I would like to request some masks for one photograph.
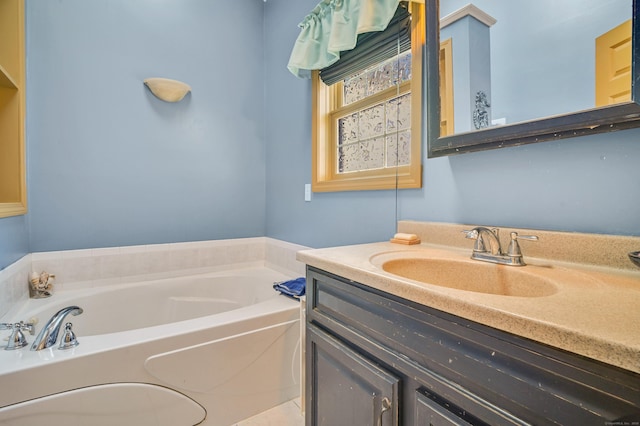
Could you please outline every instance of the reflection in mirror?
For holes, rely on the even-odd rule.
[[[432,157],[639,126],[640,111],[632,84],[632,59],[636,56],[632,20],[635,16],[636,4],[630,0],[513,1],[505,0],[427,0],[427,65],[430,78],[427,90],[429,156]]]

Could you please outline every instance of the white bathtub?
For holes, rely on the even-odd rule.
[[[56,292],[50,299],[31,299],[23,306],[12,310],[0,322],[28,321],[37,317],[36,334],[53,313],[66,306],[77,305],[85,311],[79,316],[68,316],[64,322],[71,322],[80,344],[72,349],[60,350],[56,347],[31,352],[28,347],[12,351],[0,351],[0,424],[23,425],[58,424],[125,425],[229,425],[296,397],[300,387],[299,302],[278,294],[272,287],[273,282],[292,278],[267,268],[255,267],[146,282]],[[30,344],[35,337],[27,335]]]

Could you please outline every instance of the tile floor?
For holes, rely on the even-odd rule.
[[[300,407],[300,397],[283,404],[244,420],[233,426],[304,426],[304,418],[301,414]]]

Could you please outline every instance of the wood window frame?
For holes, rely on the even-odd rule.
[[[420,188],[422,184],[422,160],[421,156],[422,134],[422,67],[425,42],[424,17],[424,5],[415,2],[411,2],[412,77],[411,81],[400,85],[399,91],[394,87],[369,98],[382,99],[391,92],[403,94],[411,90],[411,165],[389,168],[346,173],[341,174],[337,172],[337,133],[331,114],[339,108],[337,91],[342,90],[342,83],[337,83],[329,87],[320,80],[318,71],[312,72],[312,191],[317,192],[327,192],[405,188]]]

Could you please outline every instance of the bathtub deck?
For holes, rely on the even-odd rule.
[[[259,414],[244,420],[233,426],[304,426],[304,418],[301,413],[300,408],[300,399],[298,398],[292,400]]]

